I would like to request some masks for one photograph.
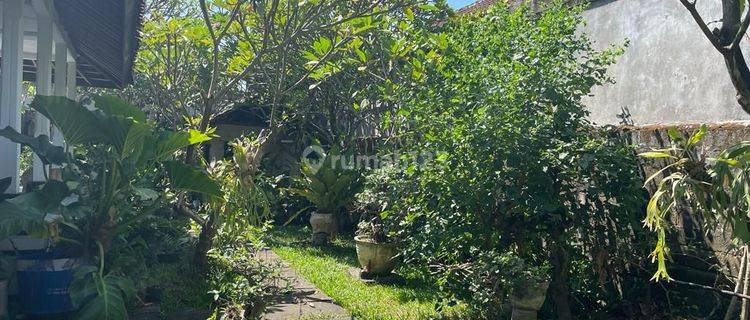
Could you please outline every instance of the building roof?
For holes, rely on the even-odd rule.
[[[494,4],[500,1],[504,1],[512,8],[519,6],[523,3],[527,1],[530,3],[533,8],[538,8],[538,3],[546,3],[551,1],[549,0],[483,0],[477,0],[477,1],[469,5],[459,9],[456,13],[463,14],[478,12],[483,11],[487,9]],[[594,3],[600,0],[564,0],[563,3],[571,5],[580,4],[587,4]],[[615,1],[617,0],[610,0]]]
[[[132,69],[135,57],[139,47],[139,31],[141,26],[144,4],[144,0],[54,0],[53,16],[61,26],[63,36],[70,45],[77,64],[77,82],[78,86],[113,88],[121,88],[132,83]],[[32,60],[24,60],[24,80],[34,81],[36,76],[36,62]]]
[[[268,111],[261,107],[251,102],[246,102],[236,106],[229,110],[215,116],[211,121],[211,126],[224,125],[235,125],[261,128],[268,127]]]
[[[498,1],[496,0],[479,0],[475,2],[474,3],[464,7],[456,11],[460,14],[464,14],[481,11],[485,10]]]

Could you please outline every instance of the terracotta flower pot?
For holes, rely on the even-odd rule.
[[[515,292],[510,295],[510,301],[512,308],[511,320],[536,320],[538,316],[538,312],[544,304],[546,298],[546,294],[549,286],[549,282],[544,282],[542,283],[537,283],[529,284],[519,292]]]
[[[310,221],[312,229],[313,235],[312,239],[313,241],[313,245],[324,245],[329,240],[335,238],[337,231],[337,226],[334,214],[313,212],[311,216]],[[325,236],[320,236],[324,234]]]
[[[386,276],[390,274],[395,267],[397,260],[395,257],[397,254],[397,248],[395,243],[376,243],[371,239],[357,236],[355,239],[358,260],[362,268],[362,273],[373,276]]]

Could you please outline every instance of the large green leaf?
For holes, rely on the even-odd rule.
[[[61,132],[67,143],[71,145],[75,145],[89,143],[103,142],[103,136],[101,130],[102,126],[100,118],[77,102],[63,97],[45,96],[36,96],[34,100],[31,104],[32,108],[49,119]]]
[[[123,155],[128,138],[136,124],[132,119],[119,116],[105,116],[100,119],[101,125],[101,129],[100,134],[105,141],[103,141],[114,147],[118,155]],[[136,129],[136,132],[143,131]]]
[[[84,265],[75,269],[73,280],[69,288],[69,292],[72,304],[77,308],[81,307],[91,298],[97,295],[98,291],[96,285],[96,281],[92,278],[98,271],[97,267],[89,265]]]
[[[71,298],[74,303],[79,304],[84,301],[88,301],[80,307],[75,319],[82,320],[124,320],[128,318],[126,302],[133,297],[135,293],[135,289],[130,279],[120,276],[115,275],[111,273],[102,277],[98,270],[93,267],[84,267],[77,272],[74,280],[71,286]]]
[[[223,193],[219,184],[209,176],[207,172],[185,164],[175,161],[168,161],[163,164],[167,170],[172,187],[176,189],[200,193],[211,197],[218,198],[223,196]]]
[[[39,236],[46,236],[49,231],[45,222],[45,214],[37,210],[29,210],[15,203],[6,201],[0,202],[0,239],[5,239],[11,236],[17,235],[22,232],[32,235]]]
[[[175,132],[168,132],[161,135],[156,143],[156,147],[154,153],[154,159],[161,161],[167,160],[172,154],[178,150],[194,144],[205,142],[211,140],[210,136],[200,131],[192,129],[186,132],[185,131]]]
[[[93,98],[95,103],[95,107],[104,113],[111,116],[121,116],[127,118],[131,118],[136,121],[143,123],[147,121],[146,113],[141,110],[137,107],[126,102],[115,96],[97,96]]]
[[[4,137],[12,141],[29,147],[40,159],[45,165],[54,164],[62,164],[68,161],[65,151],[62,147],[56,146],[49,142],[49,136],[42,135],[36,138],[18,133],[17,131],[10,127],[0,130],[0,136]]]
[[[145,141],[147,136],[151,135],[152,130],[151,126],[144,123],[133,123],[130,127],[126,136],[121,145],[119,150],[120,152],[121,160],[129,156],[138,157],[143,150]]]
[[[41,190],[24,194],[9,200],[0,202],[0,239],[19,234],[21,232],[25,232],[32,235],[43,236],[49,235],[49,229],[48,224],[45,219],[49,213],[58,213],[62,200],[71,193],[64,183],[57,181],[49,181]]]

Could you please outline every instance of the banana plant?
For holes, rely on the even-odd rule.
[[[100,269],[85,268],[74,289],[98,289],[88,292],[94,297],[81,307],[81,318],[102,319],[123,319],[127,317],[124,304],[129,292],[127,282],[118,275],[105,273],[103,262],[111,239],[120,231],[167,204],[169,192],[156,192],[153,187],[157,182],[167,190],[182,190],[204,194],[210,197],[220,197],[222,193],[220,186],[210,178],[205,171],[185,165],[177,165],[172,160],[176,152],[188,146],[211,140],[211,134],[193,130],[172,132],[159,129],[149,120],[143,111],[115,97],[93,97],[95,109],[89,109],[77,102],[63,97],[36,96],[30,107],[47,118],[60,130],[67,144],[66,148],[51,144],[47,136],[32,137],[21,134],[10,127],[0,130],[0,136],[31,148],[45,165],[55,165],[61,167],[62,181],[50,180],[38,189],[12,199],[0,202],[0,239],[22,232],[80,244],[90,261],[96,255],[101,263]],[[65,235],[74,233],[75,237],[61,237],[60,229],[65,229]]]

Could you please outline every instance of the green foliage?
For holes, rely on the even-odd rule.
[[[169,161],[164,163],[164,166],[168,174],[170,182],[174,185],[184,190],[203,194],[210,197],[222,197],[223,193],[220,186],[216,180],[205,174],[206,172],[178,161]]]
[[[209,283],[212,289],[209,293],[213,295],[214,305],[214,313],[211,319],[252,319],[259,318],[269,298],[288,289],[284,284],[286,280],[279,271],[280,266],[263,259],[262,255],[267,253],[262,251],[265,246],[262,237],[270,232],[269,226],[246,227],[245,233],[240,235],[222,233],[216,246],[209,254],[210,262],[210,270]]]
[[[238,236],[263,225],[272,217],[270,196],[263,187],[262,173],[252,166],[255,149],[255,142],[246,138],[241,138],[231,144],[234,155],[233,159],[216,162],[209,167],[212,183],[221,186],[222,196],[209,202],[207,208],[210,216],[209,218],[219,230],[221,235],[230,236]]]
[[[301,176],[295,181],[299,188],[291,188],[290,191],[304,197],[315,206],[320,213],[334,213],[339,209],[352,201],[361,188],[361,175],[355,170],[346,168],[347,165],[354,165],[346,162],[350,160],[353,161],[353,158],[341,152],[337,147],[332,147],[327,154],[321,155],[321,159],[307,159],[317,164],[303,163],[301,170]]]
[[[646,187],[652,182],[656,182],[656,188],[648,203],[645,224],[656,236],[656,245],[650,256],[658,266],[652,280],[670,280],[666,263],[671,258],[668,243],[668,234],[672,226],[668,214],[672,212],[682,212],[686,210],[699,217],[705,230],[715,230],[725,223],[730,224],[734,240],[746,244],[750,243],[749,219],[746,214],[750,204],[750,179],[748,175],[750,168],[750,142],[741,142],[723,151],[714,159],[705,159],[698,152],[699,144],[707,132],[707,126],[703,125],[691,135],[684,135],[674,127],[667,131],[671,144],[669,148],[642,153],[641,157],[665,161],[662,167],[646,181]]]
[[[94,293],[92,300],[83,305],[79,317],[85,319],[126,319],[125,301],[133,295],[128,280],[120,274],[104,271],[105,252],[119,233],[166,204],[169,194],[153,190],[164,180],[153,172],[163,166],[170,168],[171,189],[195,191],[194,181],[174,178],[189,176],[197,181],[209,181],[207,173],[163,162],[179,149],[209,139],[208,135],[194,131],[173,133],[159,130],[136,108],[114,97],[95,97],[96,110],[90,110],[79,103],[65,98],[37,96],[30,106],[48,118],[62,133],[69,147],[76,149],[74,154],[64,152],[62,148],[49,145],[46,137],[26,137],[7,127],[0,135],[26,145],[36,152],[44,162],[62,165],[62,182],[48,181],[40,189],[0,203],[3,224],[0,239],[24,231],[80,245],[84,251],[94,252],[98,247],[101,266],[97,270],[83,267],[76,283],[72,288],[72,294],[87,297]],[[221,195],[219,185],[206,183],[197,190],[212,195]]]
[[[10,235],[16,235],[22,232],[38,236],[54,236],[58,233],[55,221],[53,219],[52,213],[56,211],[60,203],[72,193],[65,184],[55,181],[51,181],[43,186],[39,192],[27,193],[19,196],[12,199],[0,202],[0,231],[1,237],[6,238]]]
[[[111,273],[104,275],[102,274],[103,270],[89,266],[79,268],[76,272],[70,288],[71,292],[71,299],[74,305],[80,308],[76,315],[76,319],[85,320],[97,320],[102,319],[113,320],[128,319],[126,301],[135,297],[135,289],[131,280],[128,278]]]
[[[395,208],[398,200],[396,196],[398,194],[397,190],[404,190],[409,181],[398,178],[398,172],[396,168],[392,166],[387,167],[379,168],[374,170],[365,176],[363,190],[356,197],[355,207],[360,214],[360,220],[357,230],[357,235],[367,237],[377,242],[382,243],[396,241],[398,237],[399,225],[403,218]]]
[[[67,98],[38,96],[30,106],[45,116],[60,129],[69,146],[78,148],[75,155],[64,153],[61,148],[38,142],[47,140],[44,136],[35,138],[20,135],[11,128],[4,129],[0,135],[26,145],[36,152],[45,163],[65,164],[63,183],[49,182],[40,190],[4,205],[13,205],[30,198],[40,199],[32,203],[26,205],[44,212],[74,213],[78,209],[90,211],[90,218],[103,226],[117,221],[117,212],[121,203],[127,203],[130,195],[143,196],[148,188],[135,186],[146,181],[141,181],[141,174],[151,169],[180,148],[207,140],[208,136],[198,132],[175,133],[161,132],[150,123],[137,121],[133,116],[144,119],[133,107],[113,97],[95,99],[100,105],[93,111]],[[190,181],[178,180],[171,186],[176,189],[188,189]],[[50,197],[47,191],[52,186],[59,186],[54,190],[63,190],[66,194]],[[179,167],[169,171],[173,175],[186,174],[187,169]],[[215,186],[207,185],[203,189],[214,194],[218,193]],[[61,199],[72,194],[76,195],[70,202],[62,203]],[[78,215],[62,216],[76,221]],[[194,178],[200,178],[200,173],[191,172]],[[108,242],[106,238],[97,238],[94,234],[96,240]],[[13,234],[2,234],[1,238]]]
[[[594,86],[607,83],[606,69],[623,50],[616,48],[596,52],[580,29],[582,22],[579,9],[570,9],[558,3],[537,13],[525,5],[510,12],[504,4],[497,4],[483,14],[467,15],[448,21],[443,32],[430,36],[430,45],[421,56],[422,73],[413,87],[398,91],[396,97],[400,109],[386,118],[385,126],[399,128],[395,134],[400,140],[385,151],[432,155],[432,163],[413,163],[393,178],[409,182],[397,189],[392,209],[402,216],[402,237],[405,241],[404,256],[406,263],[435,278],[449,294],[465,298],[486,315],[495,314],[506,291],[500,289],[501,280],[514,277],[492,266],[505,252],[514,252],[531,268],[545,265],[547,261],[562,272],[552,273],[553,280],[573,277],[568,284],[587,310],[610,307],[608,301],[622,301],[616,288],[620,285],[618,275],[632,271],[628,262],[637,248],[631,235],[640,233],[639,212],[642,202],[637,162],[632,152],[616,134],[595,127],[586,120],[587,113],[581,101]],[[571,274],[559,265],[580,260],[586,267]],[[491,274],[491,269],[501,273],[498,277],[476,277]],[[553,294],[565,300],[568,293],[563,291]],[[598,286],[602,290],[591,290],[588,286]]]
[[[55,164],[63,164],[66,160],[65,150],[61,147],[52,145],[48,136],[44,135],[37,137],[31,137],[21,134],[10,128],[0,129],[0,135],[14,142],[27,146],[37,154],[44,165]]]
[[[487,252],[478,252],[477,261],[482,261],[479,268],[473,268],[470,266],[465,270],[472,286],[468,289],[475,295],[472,299],[482,301],[487,301],[494,305],[503,303],[502,299],[512,294],[523,295],[524,290],[535,285],[550,282],[550,266],[546,262],[539,265],[530,265],[524,260],[511,251],[500,253],[493,251]],[[494,290],[487,290],[486,287],[494,288]]]

